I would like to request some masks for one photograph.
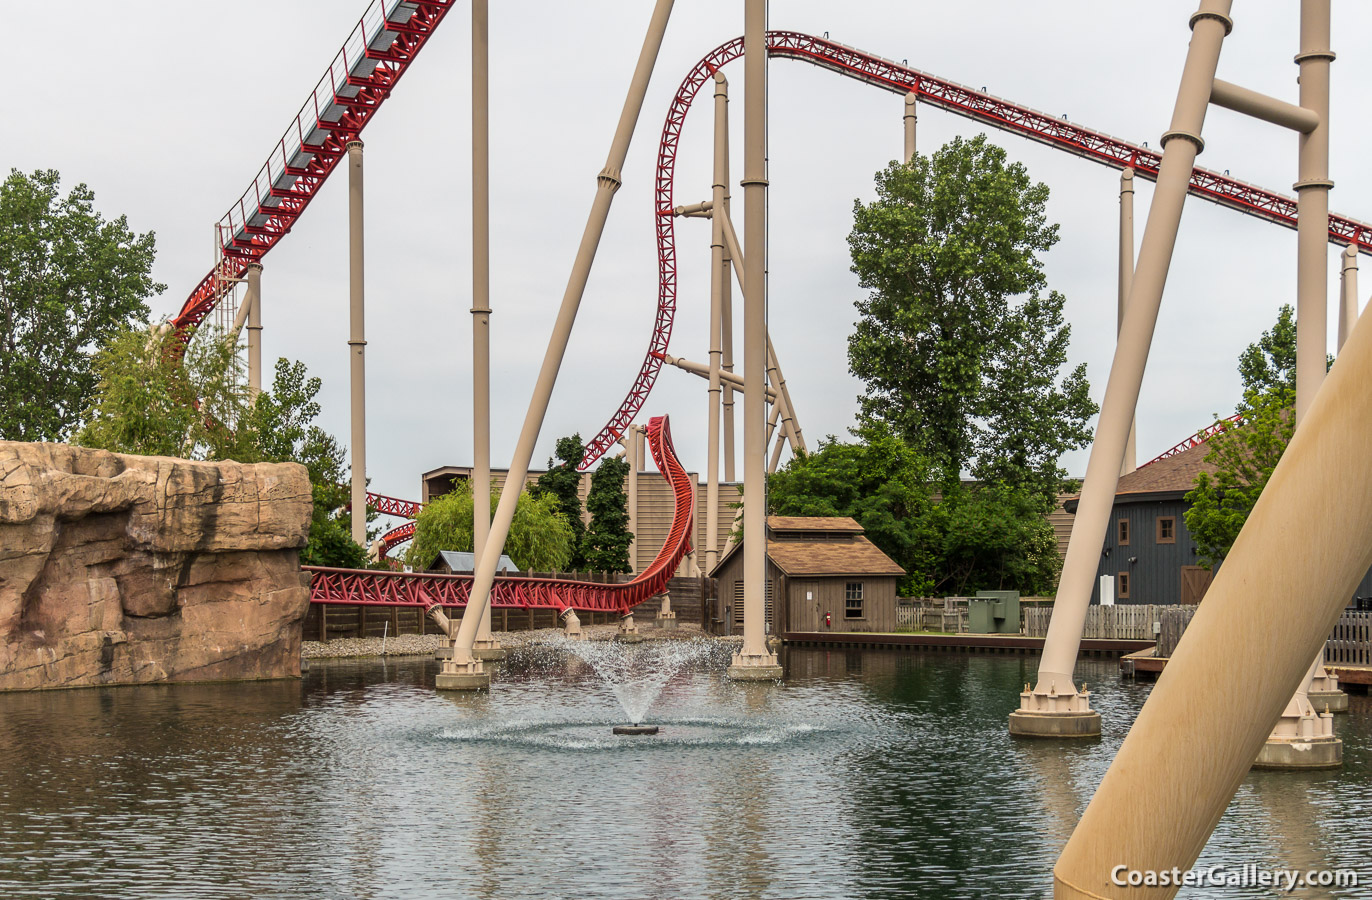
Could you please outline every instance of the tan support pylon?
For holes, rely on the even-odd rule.
[[[917,96],[913,91],[907,93],[904,98],[904,113],[903,117],[904,131],[904,152],[903,161],[908,164],[913,158],[916,152]]]
[[[776,391],[783,429],[794,453],[806,452],[803,436],[784,380],[769,333],[766,338],[768,381]],[[715,216],[722,226],[726,246],[736,264],[735,275],[747,303],[746,259],[730,217],[727,211],[721,216]],[[770,429],[766,440],[770,441],[771,435]],[[774,399],[769,393],[768,400]],[[678,212],[685,208],[679,207]]]
[[[1122,864],[1137,870],[1188,872],[1226,809],[1292,691],[1299,684],[1372,560],[1372,456],[1366,452],[1372,437],[1372,328],[1359,323],[1292,439],[1172,658],[1131,728],[1054,868],[1056,899],[1127,898],[1138,900],[1173,897],[1175,888],[1125,887],[1112,883],[1112,868]],[[1326,729],[1331,718],[1320,714],[1301,723],[1312,733]]]
[[[472,0],[472,202],[473,240],[471,313],[473,326],[473,467],[472,471],[474,559],[479,559],[484,550],[490,528],[490,388],[489,161],[489,0]],[[505,659],[506,653],[492,633],[489,605],[481,617],[473,648],[473,655],[485,661]]]
[[[256,262],[248,263],[246,276],[247,286],[245,303],[248,307],[247,320],[247,351],[249,400],[255,400],[262,390],[262,357],[261,332],[263,328],[261,314],[261,279],[262,265]]]
[[[1134,170],[1127,166],[1120,175],[1120,211],[1117,310],[1117,334],[1123,326],[1125,308],[1134,271],[1133,203],[1134,193]],[[1121,477],[1136,470],[1136,416],[1131,419],[1129,435],[1120,471]]]
[[[718,526],[720,455],[720,423],[723,386],[721,380],[723,352],[722,343],[723,290],[729,276],[721,217],[711,216],[711,299],[709,333],[709,403],[707,421],[707,471],[705,561],[706,572],[712,571],[718,558]],[[728,83],[722,71],[714,74],[714,143],[712,207],[724,210],[728,179]]]
[[[364,264],[363,152],[363,144],[359,139],[347,142],[349,178],[350,329],[349,336],[351,424],[351,537],[356,544],[366,547],[366,522],[365,357]]]
[[[597,178],[597,191],[563,298],[505,482],[512,487],[523,485],[589,275],[614,196],[621,182],[620,175],[672,8],[674,0],[657,0],[605,165]],[[438,687],[454,689],[478,689],[489,684],[489,676],[471,652],[481,617],[488,607],[500,553],[507,537],[520,491],[503,490],[483,553],[478,560],[467,610],[460,627],[452,658],[445,664]]]
[[[629,469],[626,479],[627,483],[627,502],[628,528],[632,536],[629,551],[631,573],[637,573],[638,525],[638,478],[639,470],[637,432],[641,427],[630,423],[620,440],[625,448],[625,456]]]
[[[736,680],[773,680],[782,677],[781,667],[766,643],[765,602],[766,572],[765,420],[766,414],[765,394],[767,323],[766,245],[766,96],[766,0],[745,0],[745,154],[744,175],[746,267],[744,306],[744,374],[745,384],[744,435],[744,622],[743,647],[733,658],[726,674]]]
[[[1190,18],[1193,30],[1170,127],[1162,138],[1163,156],[1096,429],[1077,512],[1035,685],[1021,694],[1020,708],[1010,715],[1010,733],[1027,736],[1088,736],[1100,734],[1100,715],[1089,708],[1089,692],[1077,690],[1073,680],[1075,664],[1130,429],[1195,158],[1203,145],[1201,133],[1223,39],[1231,28],[1230,0],[1202,0],[1200,10]]]
[[[1338,329],[1338,345],[1340,353],[1360,314],[1358,292],[1358,250],[1355,245],[1346,247],[1341,257],[1341,274],[1340,307]]]
[[[660,358],[667,364],[708,380],[712,378],[711,366],[663,353]],[[741,390],[746,387],[744,380],[741,376],[734,373],[726,372],[721,369],[718,373],[720,383],[729,385]],[[766,387],[766,394],[768,403],[774,403],[778,395],[771,387]]]
[[[1297,197],[1297,340],[1295,421],[1299,430],[1326,374],[1328,283],[1327,244],[1329,206],[1329,122],[1330,64],[1335,56],[1330,49],[1330,0],[1302,0],[1300,18],[1300,50],[1295,59],[1299,66],[1300,106],[1318,119],[1314,127],[1299,134]],[[1332,734],[1332,724],[1320,719],[1310,697],[1317,676],[1326,692],[1325,703],[1335,702],[1334,694],[1342,694],[1324,670],[1322,646],[1300,686],[1292,696],[1254,764],[1269,768],[1335,767],[1342,763],[1342,742]],[[1330,726],[1311,733],[1311,723]]]

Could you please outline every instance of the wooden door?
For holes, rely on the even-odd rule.
[[[1200,566],[1181,566],[1181,604],[1186,605],[1200,604],[1213,578],[1213,572]]]
[[[818,632],[824,630],[820,616],[820,594],[818,581],[810,580],[788,581],[789,604],[792,614],[791,629],[798,632]]]

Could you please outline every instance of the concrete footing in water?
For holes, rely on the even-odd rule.
[[[473,691],[488,690],[490,686],[490,674],[485,672],[440,672],[436,677],[435,687],[439,690],[466,691]]]
[[[1093,710],[1081,711],[1043,712],[1016,710],[1009,715],[1009,731],[1012,736],[1054,738],[1099,738],[1101,734],[1101,718],[1099,713]]]
[[[1348,694],[1341,690],[1336,689],[1331,691],[1309,690],[1307,696],[1312,706],[1318,711],[1327,711],[1331,713],[1346,713],[1349,708],[1349,701]]]
[[[1253,768],[1294,770],[1305,769],[1325,769],[1342,767],[1342,741],[1336,737],[1323,736],[1311,738],[1268,739],[1253,764]]]
[[[738,653],[733,656],[731,664],[726,671],[726,676],[732,681],[777,681],[783,678],[784,672],[775,655],[770,653],[758,656],[748,656]]]

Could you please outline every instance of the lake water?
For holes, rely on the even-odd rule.
[[[1051,865],[1150,688],[1118,679],[1114,660],[1089,661],[1082,666],[1103,717],[1104,740],[1078,745],[1010,740],[1005,721],[1037,658],[936,653],[797,649],[788,651],[784,685],[738,685],[723,679],[724,654],[705,655],[671,680],[646,718],[663,729],[655,738],[614,737],[609,728],[626,720],[612,692],[585,663],[558,651],[519,650],[499,669],[489,695],[438,694],[433,661],[315,661],[304,680],[255,684],[163,686],[0,695],[0,897],[218,898],[585,897],[638,898],[1044,897],[1051,891]],[[1337,716],[1336,731],[1345,739],[1345,767],[1333,773],[1251,773],[1201,858],[1201,865],[1359,868],[1365,886],[1339,896],[1372,897],[1372,702],[1355,694],[1351,716]],[[1184,891],[1182,897],[1288,896],[1212,888]]]

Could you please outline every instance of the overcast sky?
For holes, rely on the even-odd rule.
[[[173,316],[211,264],[212,226],[242,193],[365,7],[364,0],[238,0],[232,4],[82,1],[66,7],[56,38],[46,4],[4,3],[11,71],[28,74],[1,98],[4,167],[60,169],[67,187],[85,181],[105,215],[127,214],[132,228],[157,232],[156,278],[169,288],[152,303],[155,316]],[[366,131],[368,458],[374,491],[417,498],[421,471],[471,461],[469,11],[462,3],[448,17]],[[509,461],[652,6],[649,0],[492,2],[493,464]],[[818,34],[1120,137],[1155,147],[1167,124],[1183,62],[1194,0],[1159,0],[1148,7],[1084,2],[835,2],[775,0],[769,26]],[[861,292],[850,270],[846,242],[854,199],[870,200],[874,173],[902,151],[902,98],[793,60],[770,64],[771,331],[809,441],[851,426],[861,385],[847,373],[846,345]],[[1295,232],[1189,198],[1138,410],[1138,457],[1147,460],[1232,408],[1239,394],[1235,358],[1294,297]],[[683,0],[677,3],[535,458],[541,466],[557,437],[578,431],[589,440],[618,408],[642,360],[655,316],[657,270],[652,224],[652,177],[661,121],[682,77],[709,49],[742,33],[740,0]],[[264,260],[264,356],[298,358],[324,380],[322,425],[344,440],[348,435],[348,295],[346,182],[341,174],[325,185],[298,225]],[[1103,392],[1114,341],[1118,172],[992,129],[988,136],[1052,189],[1048,212],[1062,238],[1046,260],[1049,286],[1066,294],[1073,364],[1085,361],[1096,400]],[[1354,52],[1372,36],[1372,4],[1335,3],[1331,174],[1333,211],[1372,221],[1372,179],[1360,178],[1371,144],[1359,88],[1372,81],[1372,56]],[[1239,3],[1218,71],[1228,80],[1296,102],[1296,3]],[[1296,136],[1212,107],[1199,164],[1287,194],[1295,178]],[[706,360],[708,221],[679,221],[680,293],[671,353]],[[642,414],[671,413],[676,444],[689,469],[705,471],[705,382],[666,367]],[[708,91],[687,120],[677,172],[676,203],[705,199],[711,182]],[[918,126],[922,153],[982,126],[922,104]],[[726,68],[734,88],[733,179],[742,176],[742,63]],[[1138,183],[1136,239],[1141,240],[1152,184]],[[1330,246],[1330,296],[1337,293],[1338,248]],[[1085,471],[1086,450],[1063,461],[1074,475]]]

